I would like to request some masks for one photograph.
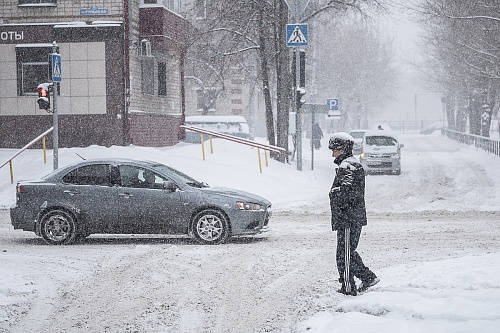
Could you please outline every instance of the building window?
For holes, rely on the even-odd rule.
[[[33,94],[37,94],[37,86],[42,83],[48,82],[52,82],[50,68],[49,58],[52,51],[52,45],[45,47],[16,47],[16,57],[17,77],[18,95],[20,96]]]
[[[19,0],[19,4],[20,6],[25,5],[57,5],[57,0]]]
[[[158,66],[158,95],[161,96],[166,96],[167,94],[167,78],[166,80],[167,70],[166,63],[159,63]]]
[[[205,114],[209,112],[216,112],[216,89],[212,88],[208,88],[210,89],[201,90],[197,90],[197,111],[202,113]]]
[[[139,55],[144,56],[152,56],[151,46],[151,42],[147,40],[142,40],[140,43]]]
[[[141,66],[142,72],[142,92],[143,94],[147,94],[154,95],[154,58],[150,57],[143,57]]]
[[[185,0],[144,0],[141,2],[145,5],[159,5],[164,7],[171,11],[176,13],[181,14],[185,11]]]

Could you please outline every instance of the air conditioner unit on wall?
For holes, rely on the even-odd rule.
[[[151,42],[147,40],[142,40],[140,46],[140,55],[143,56],[151,56]]]

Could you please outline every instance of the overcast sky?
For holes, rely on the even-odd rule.
[[[421,55],[420,38],[422,30],[417,22],[412,21],[407,13],[398,10],[390,15],[385,15],[380,18],[382,32],[386,32],[389,37],[394,37],[394,47],[399,68],[403,74],[400,85],[401,89],[398,93],[398,99],[394,104],[389,107],[380,120],[391,121],[404,121],[414,126],[415,122],[421,127],[423,121],[425,125],[435,121],[442,121],[442,109],[440,92],[429,91],[418,78],[414,68],[410,63],[420,60]]]

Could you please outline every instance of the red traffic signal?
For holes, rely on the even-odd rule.
[[[39,109],[45,109],[47,112],[50,108],[50,97],[49,84],[40,84],[37,88],[38,93],[38,97],[37,102],[39,106]]]
[[[48,90],[42,87],[41,87],[39,88],[38,89],[39,97],[48,97],[49,93]]]

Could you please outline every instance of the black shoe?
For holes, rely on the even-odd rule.
[[[341,287],[341,289],[338,289],[337,292],[345,295],[352,296],[357,296],[357,290],[355,285],[353,286],[352,286],[350,291],[346,291],[344,286]]]
[[[369,280],[363,281],[362,281],[357,291],[360,293],[364,292],[370,288],[371,287],[377,284],[380,280],[378,277],[375,277]]]

